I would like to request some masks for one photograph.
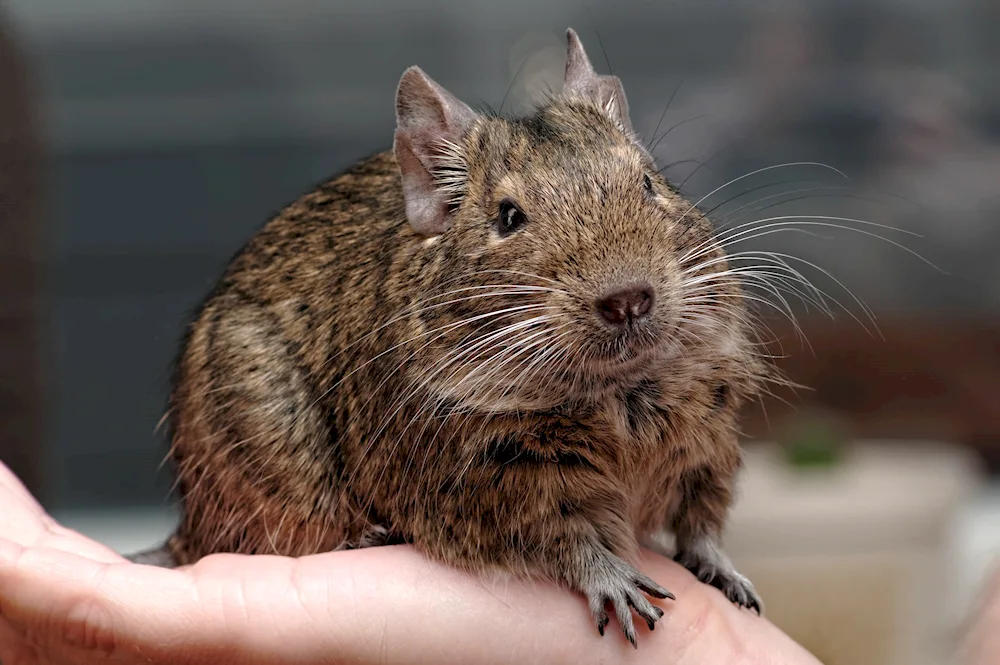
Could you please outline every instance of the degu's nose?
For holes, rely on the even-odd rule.
[[[653,310],[655,298],[653,290],[649,285],[643,284],[616,289],[600,298],[595,303],[596,310],[601,319],[610,324],[619,327],[623,327],[646,318]]]

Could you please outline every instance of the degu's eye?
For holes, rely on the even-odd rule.
[[[650,194],[654,194],[653,186],[652,182],[648,174],[644,174],[643,178],[643,182],[645,190]]]
[[[501,237],[505,237],[515,232],[524,226],[527,222],[527,218],[514,202],[509,199],[503,199],[500,204],[497,225],[498,231]]]

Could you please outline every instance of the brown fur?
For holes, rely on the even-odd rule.
[[[599,106],[580,98],[555,97],[526,118],[479,117],[454,147],[466,166],[447,230],[429,240],[408,225],[399,169],[391,151],[371,157],[286,207],[239,252],[191,325],[176,372],[170,407],[172,453],[185,512],[169,547],[178,564],[216,552],[303,555],[373,542],[409,541],[434,558],[475,571],[493,569],[545,575],[587,592],[590,554],[602,548],[627,561],[648,536],[664,528],[675,534],[681,555],[687,543],[719,538],[732,499],[731,488],[740,463],[735,414],[756,391],[764,369],[752,348],[739,289],[730,279],[708,282],[714,317],[682,320],[681,255],[711,238],[711,225],[659,176],[646,151]],[[657,300],[649,321],[624,335],[611,331],[594,315],[594,301],[614,286],[638,279],[653,285]],[[502,198],[517,200],[529,221],[520,232],[500,239],[493,227]],[[503,334],[448,365],[456,350],[543,312],[552,320]],[[535,287],[512,295],[488,295],[496,284]],[[534,333],[546,342],[516,356],[519,341]],[[529,305],[546,306],[492,318],[489,312]],[[644,192],[643,174],[651,176],[656,196]],[[708,275],[726,270],[724,260],[701,271]],[[699,258],[722,257],[715,249]]]

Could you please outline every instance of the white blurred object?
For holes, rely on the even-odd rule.
[[[122,554],[131,554],[159,545],[171,534],[179,519],[179,514],[176,509],[165,506],[161,508],[117,509],[55,512],[53,516],[59,523],[105,545]]]
[[[828,665],[939,665],[951,651],[956,621],[969,605],[958,574],[964,569],[958,528],[963,506],[968,504],[980,481],[972,456],[959,446],[904,442],[866,443],[846,447],[842,461],[831,467],[799,468],[787,464],[777,446],[759,445],[749,448],[740,493],[726,538],[726,548],[741,570],[753,580],[763,596],[769,618]]]

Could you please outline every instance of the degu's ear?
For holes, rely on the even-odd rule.
[[[628,103],[620,80],[617,76],[607,75],[597,75],[576,32],[571,28],[567,30],[568,50],[563,91],[563,95],[569,97],[581,97],[591,100],[602,108],[627,136],[631,136],[633,131],[629,115]]]
[[[458,201],[464,193],[467,174],[467,168],[460,144],[463,137],[472,127],[478,116],[470,107],[456,98],[426,75],[420,68],[414,66],[406,70],[399,83],[396,95],[396,116],[397,124],[394,140],[394,151],[401,177],[407,218],[414,230],[424,235],[433,236],[444,232],[451,224],[450,206]]]

